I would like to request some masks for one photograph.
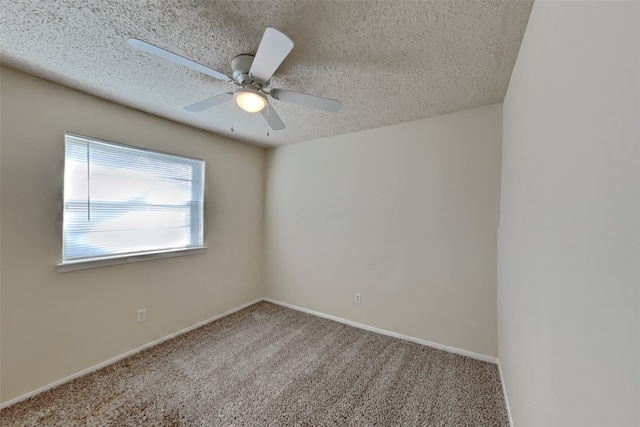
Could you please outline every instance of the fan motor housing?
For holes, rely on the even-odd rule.
[[[250,76],[249,72],[251,68],[254,59],[254,55],[243,54],[245,55],[239,55],[233,58],[231,64],[233,72],[233,77],[236,83],[240,85],[251,84],[257,83],[261,85],[266,82],[257,81]]]

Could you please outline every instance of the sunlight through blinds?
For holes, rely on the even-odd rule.
[[[203,247],[204,180],[205,161],[101,141],[67,133],[65,139],[64,206],[63,229],[63,263],[69,263],[199,248]]]

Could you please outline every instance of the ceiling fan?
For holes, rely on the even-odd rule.
[[[277,88],[266,90],[272,76],[293,48],[293,42],[284,34],[273,28],[267,28],[265,32],[255,55],[244,54],[234,57],[231,63],[233,78],[188,59],[138,39],[131,38],[127,41],[132,47],[168,60],[221,80],[235,84],[238,88],[233,92],[226,92],[184,107],[187,112],[199,112],[234,99],[241,108],[248,112],[260,112],[273,130],[285,129],[285,125],[268,101],[267,96],[276,99],[331,112],[338,112],[342,105],[340,101]]]

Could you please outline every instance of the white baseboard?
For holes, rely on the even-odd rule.
[[[502,386],[503,394],[507,411],[509,422],[510,427],[514,427],[514,425],[507,394],[506,386],[503,375],[500,362],[498,359],[498,367],[499,371],[500,379]]]
[[[335,316],[326,314],[279,301],[269,298],[263,298],[263,300],[272,303],[296,310],[321,317],[339,322],[362,329],[401,339],[445,351],[487,362],[497,364],[498,360],[497,358],[469,351],[441,344],[413,337],[393,332],[352,321]]]
[[[0,409],[2,409],[29,398],[60,385],[87,374],[112,364],[122,359],[135,354],[173,338],[193,330],[252,305],[262,301],[262,298],[249,302],[208,319],[197,323],[191,326],[156,340],[95,365],[32,391],[7,401],[0,404]]]
[[[510,423],[513,427],[510,409],[507,398],[505,385],[497,358],[425,340],[389,331],[308,309],[268,298],[260,298],[237,307],[181,330],[151,342],[71,375],[0,404],[0,409],[2,409],[46,391],[87,374],[112,364],[120,360],[200,327],[252,305],[263,300],[275,304],[345,324],[362,329],[401,339],[445,351],[491,363],[498,364]]]

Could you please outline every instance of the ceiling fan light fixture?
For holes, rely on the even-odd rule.
[[[234,94],[234,99],[240,108],[241,108],[245,111],[252,113],[261,111],[267,104],[267,99],[263,94],[256,90],[248,87],[244,87],[237,90]]]

